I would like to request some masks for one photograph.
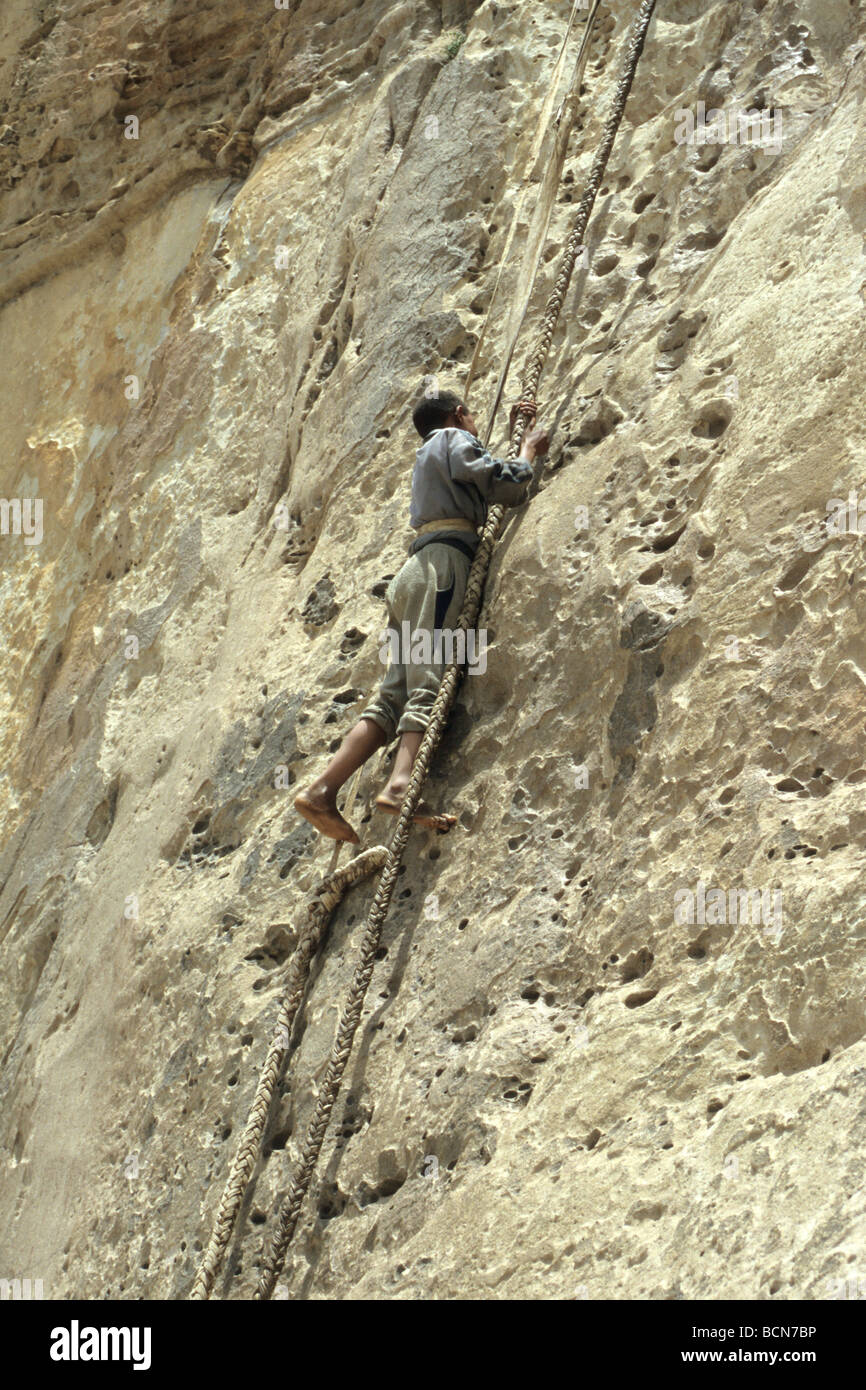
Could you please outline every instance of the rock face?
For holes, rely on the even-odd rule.
[[[826,522],[829,501],[864,489],[864,13],[846,0],[661,0],[541,387],[553,450],[496,552],[486,595],[487,674],[466,677],[427,792],[461,817],[450,836],[414,832],[346,1079],[282,1283],[290,1298],[826,1298],[864,1270],[864,838],[866,606],[861,532]],[[319,769],[381,675],[382,593],[406,552],[412,406],[426,375],[459,389],[488,309],[491,327],[470,402],[485,419],[521,278],[522,224],[495,303],[494,282],[571,0],[294,0],[263,6],[13,0],[0,35],[1,338],[7,386],[2,455],[3,658],[0,1027],[2,1031],[2,1277],[43,1278],[46,1297],[185,1298],[252,1095],[305,902],[333,856],[291,806],[295,787]],[[268,1226],[312,1110],[372,893],[369,883],[344,901],[313,977],[263,1159],[218,1297],[250,1298]],[[609,103],[635,5],[603,6],[542,265],[508,389],[514,398]],[[383,776],[376,760],[352,815],[369,845],[391,829],[363,808]],[[735,114],[767,111],[763,145]],[[703,101],[717,140],[687,133]],[[41,498],[41,535],[24,523]]]

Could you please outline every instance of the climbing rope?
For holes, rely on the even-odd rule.
[[[593,0],[593,6],[586,18],[582,39],[566,97],[555,116],[553,110],[561,79],[570,39],[578,11],[583,8],[582,0],[574,0],[566,31],[539,116],[533,143],[526,161],[527,172],[517,198],[501,256],[496,280],[463,387],[464,396],[468,399],[481,357],[505,272],[510,262],[510,255],[530,189],[537,180],[537,171],[545,146],[552,133],[570,135],[578,105],[577,99],[600,0]],[[536,235],[530,232],[523,258],[524,266],[533,260],[528,276],[522,267],[517,279],[529,281],[530,291],[535,279],[553,204],[545,195],[547,188],[558,184],[560,170],[555,168],[553,180],[550,176],[552,160],[547,159],[542,179],[541,226]],[[515,330],[507,335],[506,362],[510,362],[522,315]],[[490,416],[489,426],[491,430],[501,396],[498,388]]]
[[[524,286],[516,302],[512,303],[504,325],[505,349],[484,438],[485,447],[489,446],[513,356],[526,316],[544,251],[568,145],[580,105],[580,92],[596,19],[600,9],[600,0],[595,0],[587,16],[581,42],[565,98],[553,122],[549,124],[549,103],[555,89],[552,83],[544,107],[534,150],[540,151],[543,138],[552,132],[552,147],[548,153],[538,195],[527,235],[522,264],[516,280]],[[528,189],[528,184],[522,191],[513,216],[493,293],[463,389],[467,398],[474,378],[515,233]]]
[[[253,1170],[278,1079],[287,1054],[294,1020],[305,987],[310,965],[320,945],[332,914],[348,887],[366,878],[385,863],[388,851],[382,845],[366,850],[320,883],[308,908],[308,918],[300,932],[285,984],[270,1046],[259,1080],[250,1113],[234,1158],[215,1219],[212,1235],[198,1270],[190,1296],[195,1301],[208,1299],[228,1245]]]
[[[447,665],[414,766],[366,923],[358,963],[298,1163],[287,1194],[280,1207],[273,1236],[264,1257],[256,1298],[269,1300],[281,1270],[319,1154],[349,1056],[375,962],[382,927],[392,897],[412,821],[432,758],[440,741],[459,684],[460,668],[456,662]],[[528,420],[532,418],[537,389],[586,229],[624,111],[657,0],[642,0],[626,51],[623,68],[575,220],[561,258],[557,277],[543,316],[538,342],[527,368],[521,393],[521,406],[514,425],[508,457],[517,457]],[[458,628],[465,631],[476,622],[492,551],[502,526],[504,507],[491,507],[471,568]]]

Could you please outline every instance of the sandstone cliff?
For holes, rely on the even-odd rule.
[[[414,834],[346,1081],[282,1286],[291,1298],[823,1298],[862,1266],[864,1106],[864,538],[825,524],[828,500],[863,488],[864,14],[849,0],[661,0],[542,386],[555,443],[528,504],[509,523],[487,586],[488,672],[465,680],[428,792],[461,815],[449,836]],[[12,0],[0,21],[1,331],[6,382],[0,496],[43,501],[42,537],[3,533],[2,807],[0,1000],[3,1276],[43,1278],[47,1297],[184,1298],[252,1095],[302,908],[332,852],[292,810],[294,787],[318,769],[380,675],[381,592],[406,551],[412,403],[426,374],[459,388],[485,315],[570,0],[297,0],[274,4]],[[315,1098],[372,888],[345,901],[317,970],[239,1242],[218,1296],[250,1298],[263,1236]],[[604,4],[544,259],[511,380],[514,395],[610,98],[634,5]],[[781,122],[781,145],[678,139],[681,115],[765,109]],[[518,291],[519,259],[507,270],[472,401],[483,419],[504,345],[504,306]],[[698,889],[759,890],[772,910],[756,921],[700,906]],[[364,844],[383,842],[391,828],[358,808]]]

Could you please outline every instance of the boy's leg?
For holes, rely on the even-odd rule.
[[[423,739],[423,732],[408,731],[401,734],[390,776],[386,785],[376,803],[390,810],[389,803],[396,808],[406,791],[414,762]]]
[[[325,835],[335,839],[355,843],[359,842],[358,835],[337,809],[337,794],[344,783],[379,748],[388,740],[384,729],[370,718],[362,717],[341,743],[322,775],[296,796],[294,804],[299,813]]]
[[[376,799],[376,807],[392,814],[398,814],[410,779],[412,768],[423,738],[423,733],[410,731],[401,735],[391,775],[386,786]],[[435,829],[446,830],[456,824],[457,818],[453,815],[434,812],[422,798],[418,802],[412,817],[413,823]]]
[[[397,722],[407,699],[405,669],[398,661],[390,661],[379,689],[363,711],[359,721],[343,741],[322,775],[295,798],[295,808],[321,832],[335,839],[358,843],[358,835],[337,809],[336,796],[343,784],[375,751],[394,737]],[[398,602],[404,578],[402,570],[392,581],[386,593],[390,631],[398,627],[394,606]]]
[[[400,739],[391,775],[375,804],[381,809],[394,813],[398,812],[409,782],[414,761],[420,746],[446,664],[444,660],[427,664],[413,662],[407,669],[407,703],[398,725]],[[451,547],[433,544],[423,551],[429,566],[429,583],[416,613],[412,614],[414,631],[428,631],[432,645],[435,632],[441,629],[450,630],[459,617],[471,564],[469,559]],[[456,816],[436,814],[421,800],[412,819],[418,823],[444,829],[456,823]]]

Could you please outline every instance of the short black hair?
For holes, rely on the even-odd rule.
[[[462,398],[453,392],[446,391],[423,397],[413,409],[413,424],[423,440],[432,431],[442,427],[448,416],[454,414],[463,404]]]

